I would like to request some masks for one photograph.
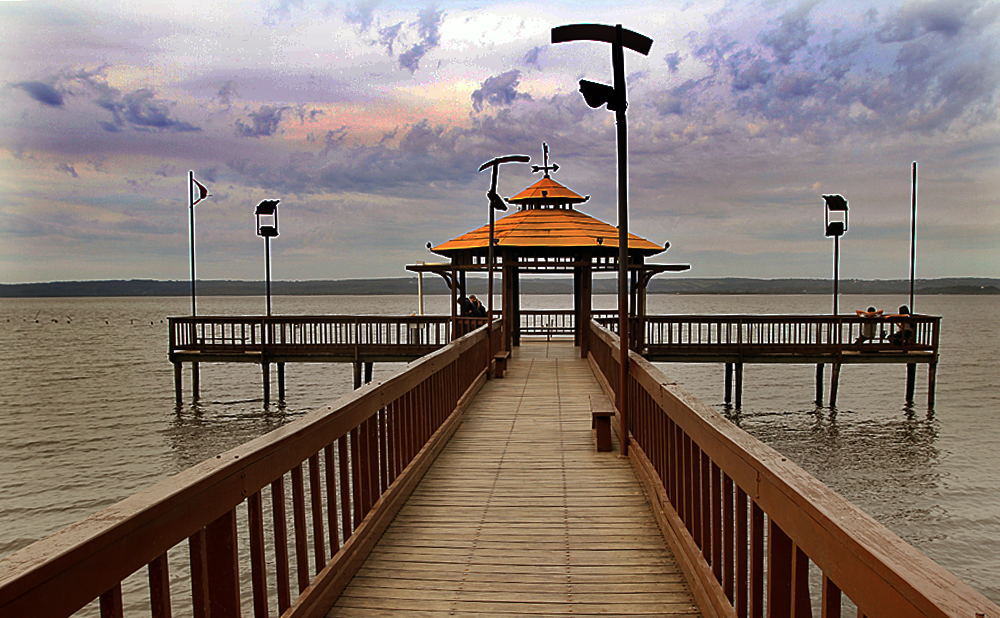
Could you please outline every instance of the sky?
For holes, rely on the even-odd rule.
[[[824,194],[842,194],[849,202],[849,229],[842,239],[840,278],[903,279],[909,278],[912,163],[918,162],[917,278],[1000,275],[1000,0],[718,0],[641,2],[537,1],[348,2],[299,0],[200,1],[0,0],[0,283],[118,279],[186,280],[190,277],[188,171],[212,193],[195,207],[198,279],[264,279],[265,245],[256,232],[254,208],[263,199],[278,199],[279,235],[270,242],[273,280],[345,279],[407,276],[406,263],[442,260],[425,249],[488,223],[489,173],[477,173],[481,163],[504,154],[527,154],[540,165],[544,140],[560,168],[552,178],[592,199],[578,209],[617,224],[615,113],[587,107],[578,90],[579,79],[611,83],[611,47],[599,42],[550,43],[553,26],[576,23],[619,24],[654,40],[648,56],[626,50],[630,231],[672,248],[651,262],[691,264],[691,277],[832,277],[833,240],[824,236]],[[509,197],[538,180],[528,165],[503,165],[497,192]]]

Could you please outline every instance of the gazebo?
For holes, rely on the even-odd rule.
[[[555,165],[549,166],[545,147],[545,165],[535,167],[535,171],[544,171],[544,177],[506,201],[518,207],[516,211],[496,221],[494,232],[494,268],[502,271],[502,313],[507,347],[520,345],[519,277],[521,273],[572,273],[574,278],[575,340],[585,358],[589,349],[586,325],[590,322],[592,302],[592,279],[595,272],[618,272],[618,228],[578,210],[576,206],[590,200],[551,178],[550,172],[559,168]],[[487,272],[489,237],[489,225],[485,225],[429,249],[449,259],[448,263],[407,265],[407,269],[414,272],[433,272],[443,277],[452,292],[452,316],[456,317],[457,300],[466,295],[466,272]],[[645,291],[650,278],[662,272],[688,270],[690,265],[646,264],[646,258],[663,252],[668,248],[630,233],[628,242],[629,316],[645,316]]]

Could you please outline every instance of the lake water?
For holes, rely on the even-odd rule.
[[[192,465],[282,425],[347,393],[354,382],[350,364],[287,364],[285,402],[264,407],[258,366],[202,364],[200,400],[192,401],[185,367],[185,401],[179,406],[174,402],[172,365],[167,361],[167,316],[190,314],[189,298],[70,299],[0,299],[0,343],[6,376],[0,387],[0,553],[2,557]],[[904,405],[905,369],[902,365],[844,366],[836,408],[815,405],[814,366],[746,365],[742,410],[723,405],[723,365],[664,364],[660,367],[692,393],[809,471],[995,602],[1000,602],[1000,374],[993,361],[1000,346],[1000,296],[932,296],[916,298],[917,312],[944,316],[935,409],[926,406],[926,368],[919,366],[915,404]],[[649,313],[827,313],[832,302],[827,296],[649,296]],[[414,297],[326,297],[273,297],[275,314],[361,314],[408,315],[417,309]],[[261,314],[262,298],[200,297],[199,315]],[[869,306],[893,309],[907,299],[843,296],[840,304],[846,311]],[[523,308],[572,308],[570,296],[531,296],[522,299]],[[427,297],[426,313],[446,314],[448,297]],[[375,380],[398,369],[400,365],[375,364]],[[595,296],[595,308],[614,308],[615,296]]]

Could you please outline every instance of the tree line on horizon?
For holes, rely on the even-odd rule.
[[[189,296],[192,290],[189,281],[128,280],[103,280],[0,284],[0,297],[105,297],[128,296]],[[774,295],[827,294],[832,293],[832,281],[820,279],[683,278],[653,280],[649,285],[648,294],[770,294]],[[396,278],[298,281],[271,281],[271,295],[417,295],[417,276]],[[993,295],[1000,294],[1000,279],[955,277],[917,280],[914,289],[919,294]],[[200,296],[254,296],[264,293],[264,281],[224,280],[198,281],[196,293]],[[909,280],[866,280],[850,279],[839,283],[841,294],[909,294]],[[520,287],[522,294],[572,294],[572,280],[565,276],[551,279],[537,277],[521,278]],[[450,294],[442,278],[431,275],[424,278],[424,292],[429,295]],[[613,278],[594,278],[593,294],[616,294],[618,282]],[[487,290],[486,278],[470,277],[468,281],[469,293],[484,294]]]

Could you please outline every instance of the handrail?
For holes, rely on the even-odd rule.
[[[628,372],[630,435],[629,456],[652,501],[660,526],[683,568],[705,616],[762,616],[765,605],[773,617],[810,616],[812,594],[821,599],[823,617],[840,617],[843,594],[859,608],[858,616],[887,617],[1000,616],[1000,608],[978,593],[776,451],[753,438],[670,381],[662,372],[636,353],[630,351]],[[592,321],[590,360],[609,392],[618,392],[618,336]],[[820,570],[821,590],[811,590],[810,565]]]
[[[645,321],[644,344],[660,351],[704,351],[741,350],[745,353],[776,351],[783,350],[836,352],[850,349],[861,350],[888,349],[893,348],[920,351],[936,351],[941,318],[937,316],[916,315],[873,318],[841,315],[818,316],[788,315],[701,315],[697,316],[646,316]],[[895,334],[905,328],[911,332],[904,340],[897,340]]]
[[[487,329],[482,328],[415,362],[383,382],[367,386],[314,413],[187,470],[28,547],[0,561],[0,618],[43,616],[57,618],[70,615],[99,597],[102,616],[122,617],[125,607],[122,582],[137,570],[147,566],[149,583],[144,590],[128,594],[130,606],[138,596],[154,616],[189,615],[222,618],[240,615],[241,595],[252,598],[255,616],[268,616],[268,604],[277,599],[278,612],[286,616],[322,616],[347,582],[459,422],[463,408],[485,380]],[[190,568],[190,586],[170,587],[170,569],[178,573]],[[184,607],[171,609],[171,600],[184,596]],[[249,551],[237,552],[237,545],[248,537]],[[502,334],[495,325],[491,333],[498,344]],[[240,580],[240,573],[250,573],[250,585]],[[176,566],[189,554],[188,565]]]
[[[264,351],[277,348],[316,348],[326,346],[410,346],[423,345],[442,346],[453,339],[451,320],[445,316],[198,316],[197,317],[169,317],[171,352],[191,350],[214,351]],[[457,336],[471,332],[471,328]]]

